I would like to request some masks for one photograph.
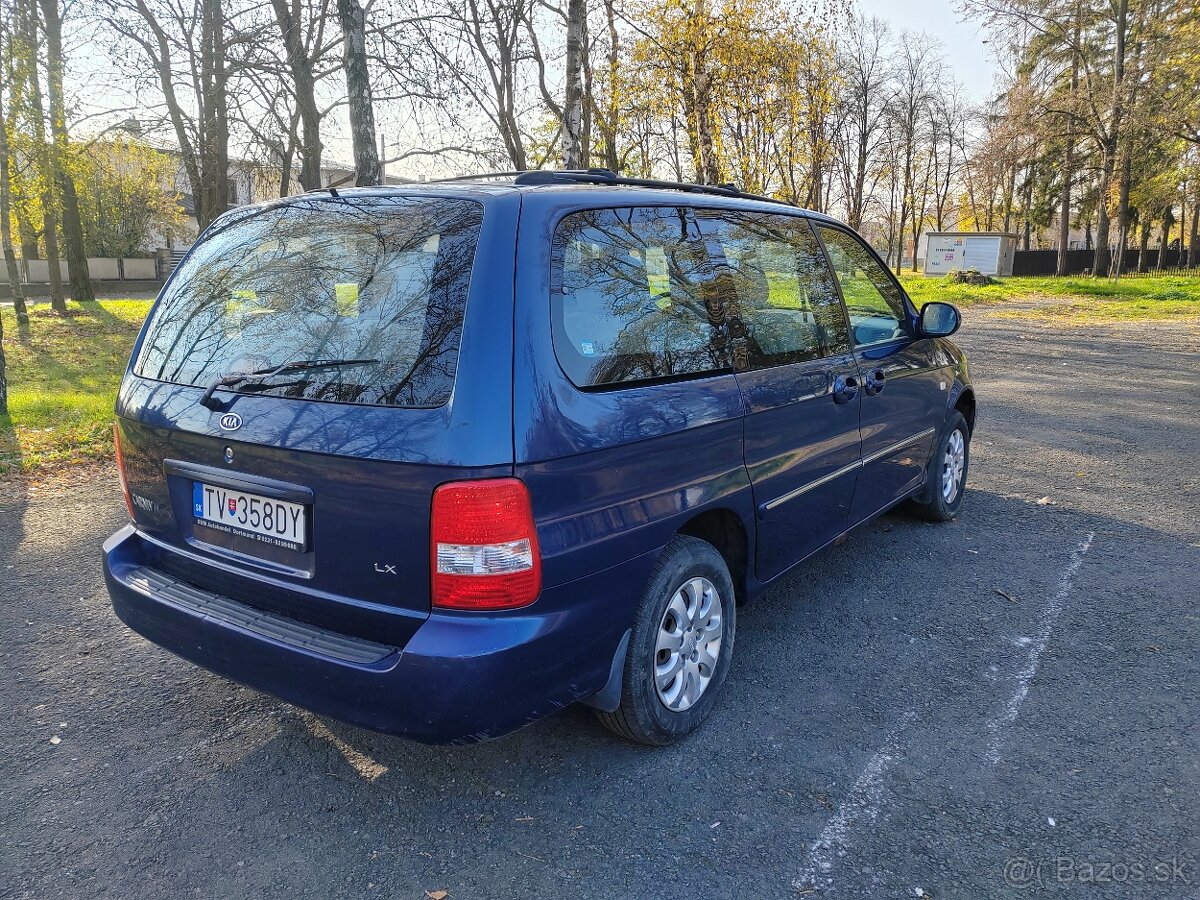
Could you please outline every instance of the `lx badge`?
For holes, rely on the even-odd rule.
[[[396,570],[394,565],[374,563],[374,570],[379,573],[392,574],[397,574]]]

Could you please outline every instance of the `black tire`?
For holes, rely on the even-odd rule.
[[[971,431],[963,415],[956,409],[949,414],[928,467],[926,490],[910,503],[912,511],[919,517],[931,522],[945,522],[953,520],[957,515],[964,496],[969,469]],[[943,488],[943,474],[948,448],[955,432],[961,435],[963,446],[962,470],[956,493],[950,500],[946,498]]]
[[[624,666],[620,706],[613,712],[596,711],[598,718],[610,730],[627,740],[654,746],[666,745],[694,731],[710,713],[727,674],[734,644],[736,617],[735,591],[725,560],[713,546],[698,538],[678,534],[664,549],[651,574],[636,613]],[[680,710],[670,710],[659,695],[655,682],[656,642],[669,605],[676,592],[689,581],[698,577],[707,578],[721,598],[721,643],[709,682],[690,707]]]

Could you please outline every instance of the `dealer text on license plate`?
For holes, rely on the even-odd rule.
[[[306,550],[307,512],[304,505],[195,481],[193,485],[193,512],[196,524],[228,533],[247,537],[269,545],[300,551]]]

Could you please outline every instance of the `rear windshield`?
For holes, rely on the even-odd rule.
[[[312,400],[412,407],[442,406],[452,391],[471,270],[482,216],[482,206],[472,201],[431,198],[313,199],[262,210],[218,231],[193,250],[161,298],[134,370],[143,377],[179,384],[205,386],[221,376],[263,371],[299,363],[317,364],[235,384],[233,390]]]

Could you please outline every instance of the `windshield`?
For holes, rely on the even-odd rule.
[[[418,407],[438,406],[448,401],[453,385],[461,329],[482,211],[478,202],[435,198],[349,198],[305,200],[263,210],[214,233],[191,253],[161,298],[134,369],[139,376],[179,384],[205,386],[222,377],[281,369],[276,375],[231,386],[229,390],[324,401]],[[355,360],[362,364],[292,368],[289,363],[313,360]]]

